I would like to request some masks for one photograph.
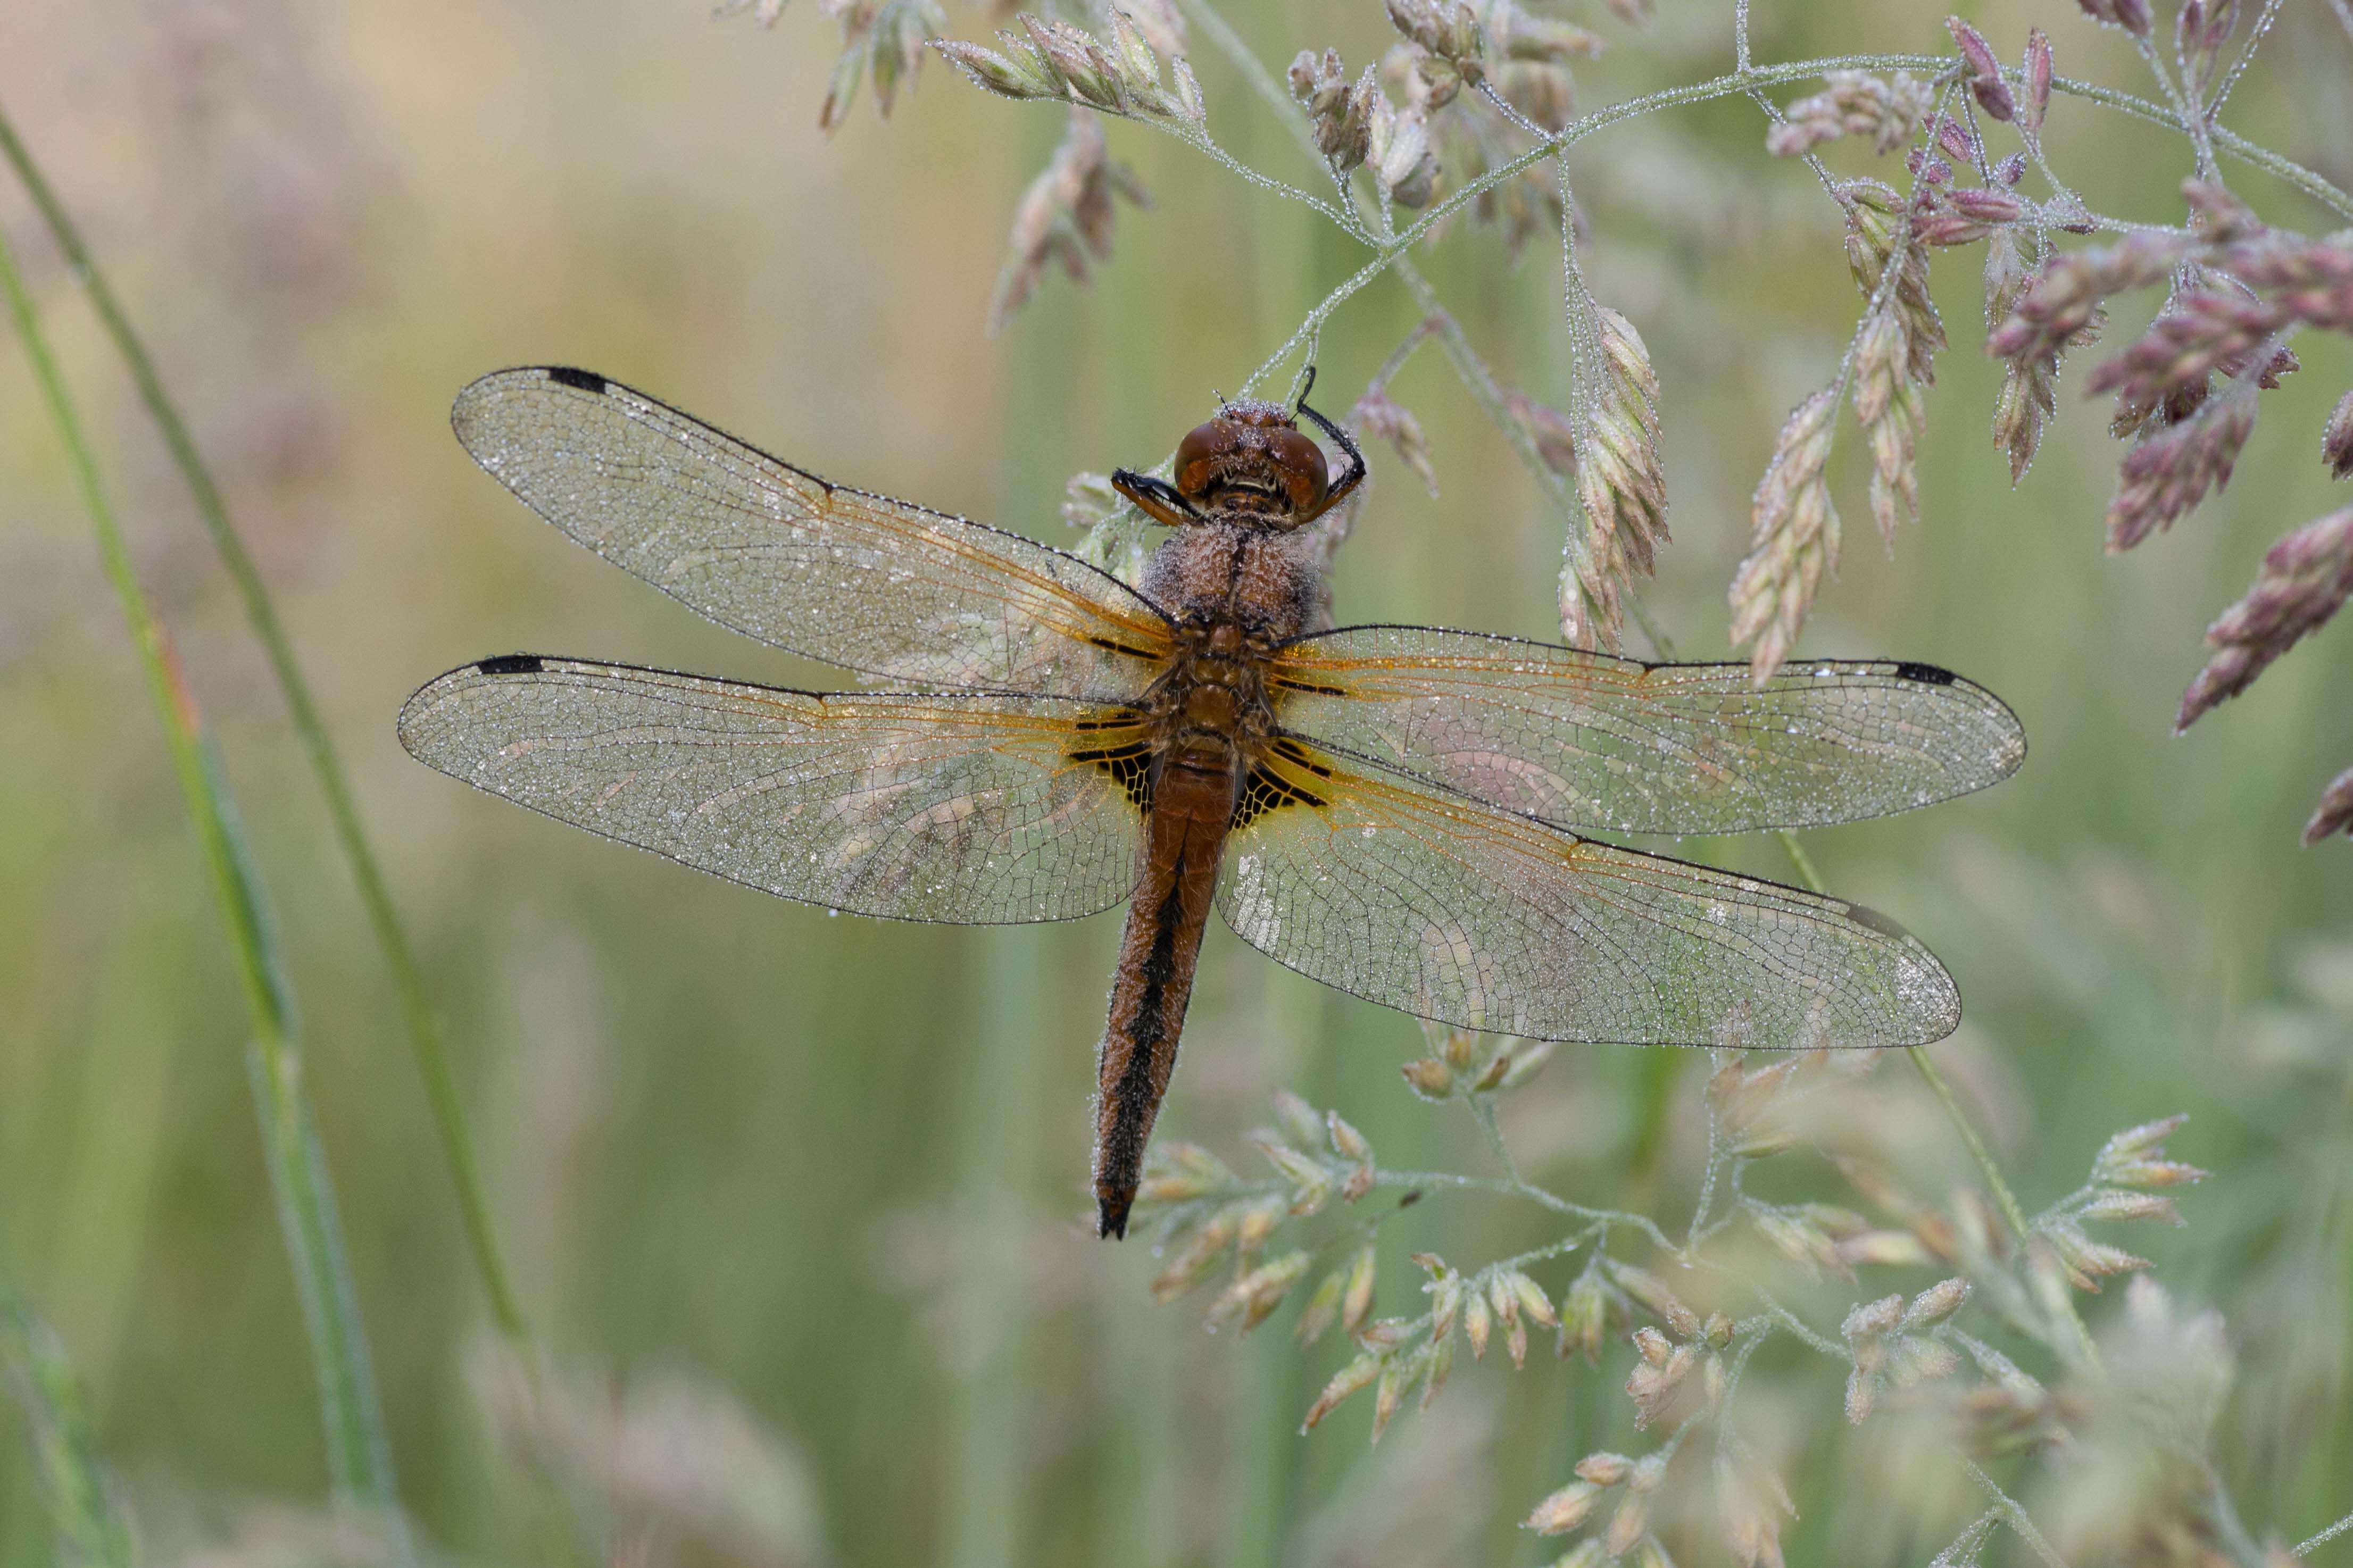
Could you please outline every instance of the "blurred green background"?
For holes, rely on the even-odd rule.
[[[804,910],[679,869],[475,795],[409,761],[392,719],[418,683],[466,658],[519,648],[807,680],[785,658],[702,622],[575,548],[482,475],[448,436],[455,391],[481,372],[561,362],[628,380],[829,476],[1069,543],[1057,511],[1068,473],[1152,462],[1360,260],[1355,243],[1132,125],[1109,129],[1157,201],[1121,215],[1116,257],[1082,293],[1058,278],[995,340],[983,333],[1012,205],[1061,130],[1052,108],[986,99],[934,62],[887,123],[862,104],[830,140],[816,130],[834,30],[806,0],[773,33],[691,0],[14,0],[0,13],[0,99],[79,217],[189,410],[329,710],[449,1032],[527,1308],[559,1368],[587,1378],[673,1375],[726,1389],[800,1457],[810,1556],[854,1563],[1534,1561],[1513,1524],[1579,1452],[1625,1436],[1621,1370],[1490,1363],[1367,1454],[1363,1410],[1300,1438],[1298,1416],[1341,1352],[1293,1349],[1286,1313],[1249,1341],[1203,1335],[1193,1304],[1154,1307],[1145,1246],[1099,1244],[1083,1228],[1092,1047],[1119,925],[964,932]],[[2033,750],[2015,780],[1926,814],[1812,836],[1834,889],[1889,910],[1936,947],[1970,1010],[1939,1048],[2031,1208],[2069,1191],[2109,1132],[2180,1109],[2177,1155],[2221,1173],[2191,1193],[2187,1230],[2126,1239],[2230,1318],[2243,1363],[2230,1418],[2231,1479],[2292,1541],[2344,1512],[2353,1454],[2353,847],[2295,836],[2322,784],[2353,761],[2341,629],[2286,658],[2248,696],[2173,739],[2168,723],[2209,619],[2242,591],[2275,535],[2348,500],[2314,459],[2335,399],[2353,379],[2344,342],[2304,339],[2229,491],[2123,559],[2099,547],[2117,450],[2073,367],[2061,417],[2031,474],[2013,490],[1989,436],[1975,251],[1943,258],[1937,289],[1951,333],[1921,455],[1924,523],[1880,549],[1862,500],[1866,458],[1850,426],[1833,468],[1849,536],[1801,651],[1932,660],[1988,684],[2021,715]],[[137,667],[22,355],[0,353],[0,1267],[58,1329],[86,1379],[98,1436],[159,1560],[250,1541],[254,1508],[320,1498],[325,1486],[312,1374],[259,1155],[242,1054],[247,1022]],[[506,1465],[465,1371],[487,1319],[393,994],[266,667],[127,383],[27,204],[0,182],[0,222],[24,258],[101,445],[142,573],[177,633],[278,908],[305,1018],[309,1079],[343,1206],[405,1496],[425,1538],[468,1558],[546,1560],[541,1494]],[[1856,310],[1833,213],[1804,170],[1762,153],[1763,119],[1735,99],[1595,138],[1577,151],[1594,292],[1637,323],[1663,388],[1674,541],[1647,602],[1688,657],[1724,657],[1725,584],[1746,545],[1746,500],[1786,411],[1834,367]],[[1279,1084],[1354,1121],[1388,1165],[1484,1169],[1475,1136],[1409,1096],[1412,1021],[1321,990],[1212,935],[1162,1134],[1208,1142],[1237,1163]],[[1339,619],[1425,621],[1543,637],[1552,626],[1559,526],[1433,350],[1395,387],[1430,434],[1443,497],[1429,499],[1389,454],[1335,577]],[[1629,1149],[1657,1059],[1619,1049],[1565,1050],[1512,1108],[1529,1175],[1588,1201],[1687,1209],[1694,1074],[1666,1124],[1671,1153],[1629,1194]],[[1459,226],[1426,265],[1500,374],[1557,404],[1567,395],[1557,253],[1539,238],[1515,271],[1499,235]],[[2232,123],[2353,185],[2353,48],[2321,5],[2294,4],[2231,108]],[[2062,101],[2054,162],[2102,209],[2177,222],[2188,154],[2152,128]],[[1729,6],[1666,1],[1644,34],[1609,21],[1611,53],[1578,73],[1586,105],[1727,68]],[[1553,1234],[1503,1202],[1433,1199],[1385,1232],[1381,1310],[1419,1311],[1417,1246],[1474,1264]],[[1762,7],[1759,58],[1944,47],[1943,6],[1831,0]],[[1299,47],[1338,45],[1353,64],[1389,32],[1371,0],[1248,0],[1229,14],[1278,72]],[[2146,91],[2137,60],[2063,4],[1970,8],[2006,57],[2028,25],[2053,33],[2062,72]],[[1368,289],[1324,340],[1324,400],[1337,412],[1416,319],[1393,280]],[[1212,130],[1244,158],[1305,183],[1287,137],[1208,49]],[[1792,1553],[1917,1561],[1941,1544],[1863,1518],[1867,1499],[1797,1524]],[[0,1444],[0,1565],[48,1552],[21,1446]],[[1845,1451],[1834,1380],[1817,1376],[1799,1447],[1818,1479]],[[2333,222],[2293,193],[2240,174],[2274,221],[2324,232]],[[1932,1195],[1963,1169],[1922,1121],[1919,1180]],[[1687,847],[1777,877],[1770,843]]]

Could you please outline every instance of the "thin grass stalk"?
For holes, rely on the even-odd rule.
[[[130,1526],[91,1440],[79,1382],[58,1338],[7,1286],[0,1280],[0,1378],[15,1394],[25,1419],[27,1441],[55,1542],[54,1557],[60,1568],[134,1568],[137,1558]]]
[[[1011,1568],[1032,1560],[1028,1527],[1035,1389],[1032,1305],[1028,1267],[1034,1154],[1046,1140],[1039,1127],[1045,1046],[1036,1026],[1039,1005],[1053,984],[1046,931],[990,927],[968,932],[962,950],[966,976],[961,991],[975,1023],[953,1132],[957,1143],[952,1199],[959,1240],[959,1322],[969,1353],[947,1407],[942,1560],[947,1568]],[[1019,501],[1043,502],[1060,489],[1052,454],[1035,432],[1062,430],[1076,417],[1079,401],[1068,375],[1074,333],[1069,313],[1049,311],[1026,318],[1011,344],[1003,405],[1024,411],[1007,467],[1007,515],[1020,515]],[[1040,119],[1023,151],[1042,163],[1060,128]]]
[[[232,800],[164,627],[138,582],[122,533],[99,479],[96,460],[9,247],[0,237],[0,281],[99,541],[101,560],[142,663],[234,957],[248,1010],[263,1143],[319,1377],[330,1472],[338,1499],[378,1513],[404,1561],[408,1553],[378,1400],[343,1248],[331,1181],[301,1089],[301,1065],[292,996]]]
[[[531,1335],[497,1237],[443,1036],[413,949],[367,836],[343,764],[265,584],[229,515],[223,497],[136,331],[76,226],[0,109],[0,152],[18,174],[126,366],[184,480],[266,654],[317,781],[374,932],[392,975],[456,1192],[464,1232],[500,1332],[513,1342],[527,1342]]]
[[[972,1078],[962,1096],[961,1152],[955,1187],[962,1268],[956,1289],[964,1297],[960,1328],[972,1354],[949,1406],[948,1482],[944,1562],[951,1568],[1010,1568],[1026,1560],[1024,1539],[1032,1396],[1025,1167],[1028,1156],[1038,1145],[1038,1041],[1032,1008],[1049,983],[1038,952],[1040,933],[990,927],[973,937],[967,995],[976,1004],[977,1039],[967,1067]]]
[[[1300,1415],[1315,1390],[1303,1380],[1304,1363],[1283,1319],[1260,1325],[1227,1359],[1229,1406],[1225,1490],[1229,1501],[1222,1563],[1230,1568],[1278,1568],[1290,1559],[1286,1548],[1300,1514],[1304,1448],[1299,1438]],[[1299,984],[1291,973],[1265,965],[1262,1007],[1282,1052],[1282,1080],[1314,1080],[1329,1036],[1330,1009],[1322,987]]]
[[[1987,1145],[1947,1082],[1923,1047],[1914,1047],[1902,1052],[1926,1083],[1956,1131],[2020,1246],[2026,1246],[2032,1234],[2022,1208]],[[1805,886],[1816,894],[1827,896],[1827,889],[1809,854],[1794,833],[1783,828],[1777,833]],[[2065,1314],[2077,1349],[2086,1367],[2098,1365],[2098,1353],[2085,1324],[2071,1304]]]

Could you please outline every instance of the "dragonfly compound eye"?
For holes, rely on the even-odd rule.
[[[1323,499],[1329,480],[1326,460],[1315,440],[1293,427],[1264,431],[1264,445],[1290,496],[1293,511],[1305,512]]]
[[[1221,416],[1194,427],[1180,442],[1175,458],[1174,471],[1176,487],[1187,500],[1198,502],[1207,500],[1227,472],[1242,444],[1243,435],[1241,426]]]

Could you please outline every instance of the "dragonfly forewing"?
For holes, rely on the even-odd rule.
[[[642,394],[588,372],[529,367],[496,373],[470,384],[455,402],[451,424],[469,453],[521,500],[582,544],[720,624],[775,646],[882,680],[917,685],[1022,690],[1112,702],[1141,693],[1169,647],[1166,618],[1119,580],[1071,555],[963,519],[826,482]]]

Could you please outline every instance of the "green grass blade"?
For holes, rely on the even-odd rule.
[[[5,117],[0,112],[0,151],[20,177],[127,367],[182,476],[270,664],[311,763],[375,937],[390,969],[456,1192],[470,1251],[497,1326],[510,1340],[527,1341],[530,1334],[497,1237],[438,1017],[431,1005],[418,963],[367,837],[341,762],[260,575],[230,518],[227,505],[141,340],[76,226]]]
[[[339,1499],[376,1511],[393,1531],[398,1557],[408,1558],[386,1442],[341,1238],[330,1181],[301,1089],[301,1068],[291,994],[226,783],[209,751],[199,711],[183,679],[165,629],[137,580],[121,531],[99,479],[95,459],[5,237],[0,236],[0,281],[99,541],[101,557],[144,669],[248,1001],[261,1108],[261,1139],[280,1202],[282,1234],[292,1263],[320,1374],[329,1461]]]
[[[22,1408],[29,1445],[56,1542],[55,1559],[64,1568],[133,1568],[136,1559],[131,1530],[91,1442],[78,1379],[57,1335],[4,1285],[0,1283],[0,1371]]]

